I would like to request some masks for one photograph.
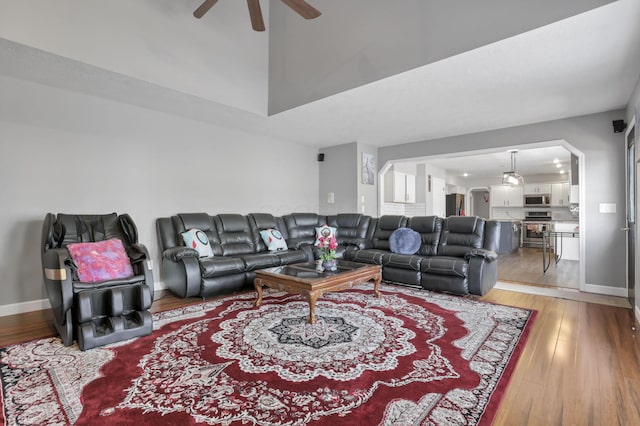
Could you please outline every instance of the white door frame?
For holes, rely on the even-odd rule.
[[[477,215],[473,209],[473,197],[472,192],[475,191],[485,191],[490,193],[490,189],[487,185],[482,187],[472,187],[467,190],[466,199],[465,201],[467,208],[468,213],[465,214],[470,215],[477,216]],[[491,217],[492,214],[491,207],[489,207],[489,211]]]
[[[628,145],[628,139],[631,131],[635,130],[636,118],[634,115],[626,128],[624,135],[625,168],[625,227],[628,223],[628,219],[627,215],[628,209],[628,197],[629,187],[628,176],[629,170]],[[626,254],[625,259],[625,277],[626,275],[625,285],[628,295],[629,287],[629,275],[628,273],[629,269],[628,238],[628,232],[625,232],[625,250]],[[639,267],[638,262],[638,224],[636,219],[635,221],[636,229],[635,240],[636,248],[635,246],[636,255],[634,260],[635,274],[635,284],[634,288],[637,288]],[[636,142],[635,151],[635,157],[633,163],[635,168],[639,157],[637,140]],[[638,200],[636,196],[636,202],[633,214],[637,219],[637,206]],[[636,172],[635,177],[635,189],[637,194],[638,177]]]
[[[534,148],[560,145],[579,158],[579,195],[581,210],[584,213],[584,208],[586,196],[586,182],[585,154],[580,150],[564,139],[558,139],[541,142],[536,142],[524,143],[511,146],[506,146],[477,149],[479,150],[458,151],[441,154],[419,156],[409,159],[388,160],[387,163],[379,173],[379,176],[390,167],[393,163],[400,162],[428,162],[433,159],[480,154],[494,152],[502,152],[511,149],[530,149]],[[586,291],[596,293],[601,293],[601,286],[593,286],[586,284],[585,240],[582,236],[580,239],[579,287],[580,291]],[[579,223],[581,236],[586,234],[588,225],[586,224],[585,213],[579,214]],[[382,206],[381,197],[379,197],[379,210]],[[383,189],[379,188],[380,193],[383,194]],[[380,178],[377,182],[384,182]]]

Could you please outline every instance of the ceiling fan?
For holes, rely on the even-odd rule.
[[[321,15],[319,11],[313,7],[304,0],[281,0],[284,3],[305,19],[313,19]],[[260,5],[259,0],[247,0],[247,1],[252,27],[256,31],[265,31],[265,27]],[[197,18],[201,18],[216,4],[218,0],[206,0],[194,11],[193,15]]]

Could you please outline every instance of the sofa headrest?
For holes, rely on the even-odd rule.
[[[407,217],[400,215],[383,215],[378,219],[378,223],[377,228],[383,230],[394,230],[398,228],[403,227],[406,223]]]
[[[340,227],[353,228],[357,228],[363,218],[363,214],[338,214],[336,217],[336,222],[339,228]]]
[[[271,228],[278,228],[277,224],[276,219],[273,215],[265,213],[252,213],[248,215],[252,218],[255,225],[258,230],[263,230]]]
[[[216,216],[218,217],[222,226],[222,230],[219,231],[228,232],[243,232],[248,231],[248,226],[247,219],[243,215],[237,214],[220,214]]]
[[[63,229],[63,240],[62,245],[66,246],[68,244],[79,242],[90,242],[101,241],[112,238],[118,238],[127,243],[129,242],[121,226],[117,213],[101,215],[76,215],[59,213],[56,220],[60,229]]]
[[[422,234],[429,233],[437,232],[441,232],[442,228],[442,218],[435,216],[417,216],[408,219],[408,227]]]
[[[451,216],[446,219],[447,223],[447,230],[452,233],[469,234],[476,233],[477,228],[483,221],[481,218],[473,216]]]
[[[318,214],[314,213],[292,213],[290,216],[293,220],[296,226],[319,226],[319,218]]]
[[[211,229],[211,220],[210,216],[206,213],[182,213],[177,215],[183,223],[184,230],[195,228],[203,231],[207,231]],[[183,230],[178,229],[178,233]]]

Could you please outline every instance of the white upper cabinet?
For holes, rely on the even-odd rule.
[[[570,205],[569,204],[570,186],[568,182],[563,183],[557,183],[551,184],[551,205],[554,206],[566,207]]]
[[[497,185],[493,185],[491,188],[491,198],[490,203],[491,207],[523,207],[523,186]]]
[[[402,203],[415,203],[416,199],[416,179],[415,175],[394,171],[393,174],[393,202]]]
[[[547,183],[535,183],[531,184],[524,184],[524,195],[537,194],[551,194],[551,184]]]
[[[578,204],[579,202],[579,185],[571,185],[569,191],[570,192],[569,197],[570,203],[574,204]]]

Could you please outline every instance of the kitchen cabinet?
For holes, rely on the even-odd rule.
[[[555,238],[551,241],[552,245],[558,245],[554,247],[554,251],[557,255],[561,255],[561,259],[567,260],[580,261],[580,245],[579,234],[576,234],[572,237],[566,235]],[[554,224],[554,231],[559,232],[565,232],[570,233],[579,232],[579,222],[558,222]]]
[[[579,185],[571,185],[570,187],[569,202],[572,204],[578,204],[579,202]]]
[[[491,199],[490,203],[491,207],[523,207],[523,186],[497,185],[493,185],[491,188]]]
[[[415,175],[394,171],[393,174],[393,202],[402,203],[416,203],[416,179]]]
[[[547,183],[535,183],[531,184],[524,184],[524,195],[537,194],[551,194],[551,184]]]
[[[551,184],[551,205],[554,206],[566,207],[569,206],[569,200],[570,186],[568,182],[564,183],[557,183]]]
[[[522,227],[522,223],[518,221],[500,221],[500,239],[499,246],[497,250],[497,254],[505,254],[510,253],[520,248]]]

